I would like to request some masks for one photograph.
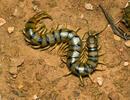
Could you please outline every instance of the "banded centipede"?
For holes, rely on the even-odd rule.
[[[69,74],[71,73],[79,77],[81,82],[83,86],[84,85],[82,77],[89,76],[90,76],[91,73],[94,73],[92,72],[99,69],[97,68],[96,68],[99,62],[98,61],[99,54],[98,53],[98,46],[97,35],[102,32],[97,33],[93,33],[89,32],[88,37],[86,41],[86,46],[88,54],[88,60],[84,63],[80,62],[81,54],[83,50],[82,43],[81,39],[80,38],[75,31],[66,28],[64,29],[58,29],[51,31],[50,30],[47,34],[46,28],[44,24],[40,24],[40,27],[38,23],[41,19],[43,19],[47,18],[52,19],[51,16],[44,12],[40,12],[36,14],[31,18],[28,21],[25,25],[24,31],[23,32],[25,36],[25,40],[31,44],[34,48],[46,48],[54,46],[54,45],[62,43],[62,42],[67,43],[68,43],[68,49],[66,57],[67,58],[66,65],[67,65],[69,70]]]

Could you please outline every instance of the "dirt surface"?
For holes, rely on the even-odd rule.
[[[88,77],[84,78],[85,86],[83,87],[79,86],[80,82],[78,77],[71,75],[67,77],[62,76],[68,72],[67,66],[63,65],[60,59],[60,56],[57,55],[55,50],[51,52],[49,50],[43,51],[33,49],[24,41],[24,37],[22,33],[22,29],[24,28],[25,22],[39,10],[43,10],[49,13],[53,17],[53,21],[46,20],[46,24],[49,30],[50,29],[58,24],[62,25],[67,24],[67,27],[74,30],[79,27],[82,29],[77,33],[81,37],[84,33],[88,31],[87,23],[82,19],[87,19],[91,30],[99,31],[103,29],[107,23],[106,19],[98,6],[99,3],[101,3],[109,14],[113,19],[115,21],[120,18],[121,8],[124,8],[128,0],[0,0],[0,18],[5,19],[6,23],[0,27],[0,100],[130,100],[130,48],[125,46],[125,41],[119,38],[119,39],[114,38],[114,34],[109,26],[104,32],[100,34],[99,39],[99,44],[101,48],[100,52],[105,52],[105,54],[98,59],[104,62],[107,66],[99,65],[99,67],[105,68],[105,71],[95,71],[92,75],[93,80],[97,82],[97,79],[102,79],[102,84],[92,83]],[[89,3],[93,6],[93,10],[87,10],[85,5]],[[8,30],[9,27],[14,27],[14,31],[9,33]]]

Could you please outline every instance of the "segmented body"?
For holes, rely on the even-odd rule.
[[[37,29],[36,27],[38,22],[42,19],[45,18],[50,15],[48,15],[42,12],[41,12],[35,15],[27,22],[25,26],[24,33],[26,38],[25,39],[31,44],[35,46],[38,46],[38,48],[44,48],[50,46],[55,46],[53,45],[58,44],[64,42],[69,44],[68,49],[66,57],[67,57],[67,61],[66,63],[71,73],[72,73],[80,77],[85,76],[90,74],[94,71],[97,66],[98,62],[98,49],[97,39],[95,35],[93,34],[89,34],[89,38],[88,36],[86,43],[88,55],[88,60],[84,63],[80,62],[80,59],[82,51],[83,51],[82,42],[79,36],[73,31],[68,29],[64,29],[54,30],[50,32],[42,34],[44,33],[42,32],[43,31],[39,32],[41,30],[40,27],[38,32],[36,31]],[[51,17],[47,17],[49,18]]]

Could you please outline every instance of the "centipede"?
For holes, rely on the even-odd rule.
[[[99,52],[98,39],[97,40],[98,35],[103,31],[99,32],[87,32],[84,34],[88,34],[88,38],[84,41],[86,42],[85,49],[86,49],[85,52],[87,52],[88,58],[86,62],[82,62],[81,59],[82,55],[81,55],[84,49],[82,41],[80,37],[78,36],[76,31],[71,30],[67,28],[54,29],[48,32],[46,27],[44,23],[40,23],[38,22],[42,20],[48,18],[52,20],[52,18],[50,15],[43,11],[40,12],[36,14],[26,22],[25,27],[23,30],[23,33],[27,42],[32,45],[33,48],[42,48],[46,50],[47,49],[50,47],[52,47],[61,43],[67,43],[67,52],[65,55],[66,59],[65,63],[67,66],[69,70],[69,72],[64,76],[72,74],[79,77],[82,87],[84,84],[83,77],[89,76],[92,80],[91,75],[94,71],[99,70],[100,70],[97,66],[99,63],[98,56],[99,58]]]

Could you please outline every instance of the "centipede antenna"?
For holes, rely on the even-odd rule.
[[[99,32],[94,33],[95,37],[96,36],[103,32],[104,30],[105,32],[105,30],[108,26],[108,24],[106,24],[104,28]]]
[[[130,40],[130,36],[129,36],[125,37],[127,36],[123,35],[127,33],[123,32],[117,27],[116,26],[113,22],[112,20],[107,13],[101,4],[99,4],[99,6],[104,14],[107,20],[111,27],[114,34],[124,39],[125,40]]]
[[[89,26],[88,21],[89,20],[83,19],[86,21],[88,29],[88,32],[84,33],[84,34],[81,39],[83,40],[87,33],[90,34]]]

